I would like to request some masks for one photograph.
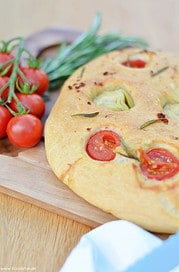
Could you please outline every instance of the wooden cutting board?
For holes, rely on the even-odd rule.
[[[57,178],[53,173],[46,159],[45,149],[43,141],[36,147],[28,149],[18,149],[10,144],[7,139],[0,140],[0,192],[7,194],[16,198],[30,203],[50,211],[93,227],[95,227],[108,221],[115,219],[112,215],[106,213],[91,205],[73,193],[70,189],[57,179]],[[67,29],[47,29],[34,34],[26,39],[26,47],[35,55],[51,55],[55,53],[55,46],[64,41],[71,42],[79,35],[78,31]],[[56,99],[59,94],[59,90],[58,90],[51,93],[49,102],[45,103],[47,107],[44,120],[48,115]]]
[[[113,216],[102,211],[89,204],[71,191],[68,187],[58,180],[50,168],[46,158],[44,143],[42,142],[36,147],[25,150],[18,150],[10,145],[7,140],[2,140],[0,146],[0,166],[1,164],[0,173],[0,192],[4,193],[16,198],[30,203],[50,211],[93,227],[97,226],[111,220],[115,219]]]

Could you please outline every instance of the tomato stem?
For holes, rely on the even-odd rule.
[[[14,59],[14,58],[7,61],[0,65],[0,70],[8,64],[9,64],[13,63]]]
[[[34,64],[33,65],[37,67],[39,63],[36,59],[29,51],[25,49],[24,39],[20,37],[15,37],[6,42],[4,41],[0,41],[2,45],[1,50],[2,53],[8,52],[8,53],[15,49],[16,53],[15,57],[7,61],[0,65],[0,72],[2,69],[2,73],[0,73],[0,76],[6,75],[10,68],[12,67],[12,71],[9,80],[6,84],[0,88],[0,94],[2,94],[5,89],[9,87],[8,98],[7,96],[7,101],[0,101],[2,103],[8,106],[7,104],[12,102],[13,97],[17,103],[18,113],[12,112],[13,115],[21,114],[26,113],[26,109],[24,108],[22,104],[17,97],[15,93],[15,88],[16,86],[18,90],[23,93],[30,94],[34,92],[38,87],[37,85],[32,85],[31,87],[27,79],[21,70],[19,66],[21,58],[23,53],[27,54],[30,60],[29,61]],[[18,75],[23,79],[24,85],[20,87],[17,81],[17,75]]]
[[[9,86],[9,83],[8,82],[4,84],[0,89],[0,96],[2,94],[5,89]]]
[[[15,95],[15,84],[17,76],[19,69],[19,65],[22,53],[23,53],[24,49],[24,41],[25,40],[21,39],[18,46],[18,50],[15,59],[14,57],[13,68],[12,72],[9,82],[9,93],[8,97],[7,102],[10,103],[12,99]]]
[[[19,86],[19,82],[17,79],[16,84],[16,86],[19,92],[27,94],[30,94],[36,91],[39,85],[35,84],[31,86],[30,86],[28,81],[26,77],[23,72],[19,69],[18,73],[22,79],[24,83],[25,84],[20,84]]]

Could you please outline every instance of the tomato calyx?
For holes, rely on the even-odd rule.
[[[47,74],[42,70],[37,68],[33,68],[26,66],[28,67],[21,67],[18,78],[17,83],[17,87],[21,93],[35,93],[41,95],[42,95],[48,90],[49,84],[49,80]]]
[[[18,99],[17,101],[14,99],[13,98],[10,104],[11,111],[12,110],[13,110],[15,114],[13,115],[18,115],[19,111],[24,109],[24,113],[29,113],[41,119],[44,114],[45,110],[45,103],[43,99],[40,95],[33,93],[35,94],[29,94],[17,93],[16,95]],[[19,100],[20,102],[20,108],[22,104],[24,108],[20,109],[22,108],[19,109]]]
[[[132,68],[144,68],[146,66],[146,62],[144,60],[140,59],[127,59],[127,60],[122,62],[121,64],[124,66]]]
[[[1,47],[0,48],[0,52],[4,53],[9,54],[11,53],[14,47],[15,46],[12,46],[10,47],[11,42],[14,41],[14,39],[12,39],[8,41],[2,41],[4,40],[0,41]],[[20,38],[15,38],[15,41],[16,40]]]
[[[26,77],[25,76],[22,71],[19,71],[19,73],[18,77],[16,81],[16,87],[19,92],[25,94],[30,94],[34,93],[37,89],[39,85],[37,84],[30,84]]]
[[[171,178],[179,172],[179,160],[169,151],[163,148],[155,148],[145,152],[142,150],[140,150],[140,168],[142,172],[147,178],[151,179],[155,179],[159,181],[165,180],[166,179]]]
[[[31,54],[27,60],[28,66],[30,68],[36,69],[40,69],[40,60],[39,60],[32,55]]]
[[[98,131],[91,136],[88,140],[86,146],[86,151],[87,153],[92,159],[100,161],[109,161],[113,160],[116,156],[116,154],[114,151],[116,147],[120,145],[120,136],[115,132],[111,130],[105,129],[106,130],[102,130]]]

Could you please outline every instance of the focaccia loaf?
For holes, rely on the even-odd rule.
[[[102,56],[80,68],[64,83],[59,96],[46,122],[45,129],[45,145],[48,161],[59,180],[65,183],[77,194],[89,202],[103,210],[114,215],[119,218],[129,220],[151,231],[170,233],[176,232],[179,228],[179,55],[174,53],[143,51],[131,48],[120,51],[115,51]]]

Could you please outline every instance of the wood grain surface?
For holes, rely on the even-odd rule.
[[[29,271],[28,268],[32,271],[45,272],[57,272],[64,262],[66,257],[79,240],[82,235],[90,230],[91,228],[73,221],[49,212],[44,209],[38,208],[34,206],[3,194],[0,194],[0,251],[0,271]]]
[[[25,37],[37,31],[50,27],[67,27],[76,29],[81,31],[85,30],[90,26],[96,12],[101,11],[103,18],[101,32],[112,31],[110,30],[119,31],[125,34],[130,34],[137,35],[146,39],[152,48],[156,49],[171,50],[179,52],[179,19],[178,15],[179,7],[179,0],[141,0],[137,1],[129,0],[93,0],[89,1],[75,0],[71,1],[65,0],[6,0],[1,2],[0,29],[1,39],[7,39],[20,35]],[[81,236],[87,232],[92,228],[88,226],[55,213],[28,203],[26,199],[20,200],[16,199],[12,194],[8,197],[6,189],[0,196],[0,271],[27,271],[27,268],[31,268],[31,271],[40,272],[58,272],[72,248],[76,245]],[[11,169],[10,165],[5,165],[7,173],[12,172],[13,180],[16,175],[15,169]],[[12,156],[18,155],[14,148]],[[39,178],[39,185],[43,185]],[[6,183],[5,178],[2,183]]]

